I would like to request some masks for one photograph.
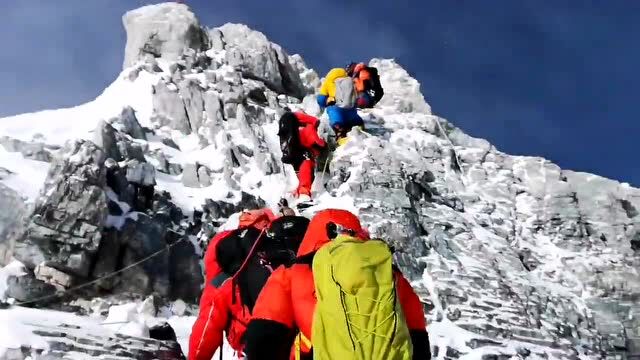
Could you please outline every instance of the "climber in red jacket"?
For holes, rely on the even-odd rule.
[[[217,349],[221,348],[223,341],[223,333],[226,333],[227,340],[236,353],[241,354],[243,347],[242,338],[252,315],[239,299],[239,288],[232,286],[232,281],[225,281],[218,287],[212,284],[207,285],[201,298],[199,315],[192,329],[189,345],[189,360],[211,360]]]
[[[326,146],[326,142],[318,135],[317,130],[320,122],[317,118],[302,112],[294,112],[295,115],[300,125],[299,132],[300,144],[305,152],[304,159],[300,164],[297,172],[299,183],[296,193],[299,199],[303,201],[311,199],[311,190],[314,179],[314,175],[316,160],[320,153]]]
[[[227,281],[231,278],[221,270],[217,257],[217,245],[226,238],[234,234],[234,230],[218,232],[211,240],[204,255],[205,273],[206,281],[200,301],[199,315],[192,328],[189,345],[189,360],[211,360],[217,349],[221,347],[223,340],[223,333],[226,333],[227,340],[238,355],[243,351],[242,338],[251,316],[250,312],[240,299],[240,288],[232,286],[232,281]],[[240,215],[238,230],[250,227],[260,230],[265,230],[276,217],[270,209],[264,209],[245,211]]]

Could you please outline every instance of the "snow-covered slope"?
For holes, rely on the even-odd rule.
[[[139,9],[123,17],[128,39],[124,70],[106,90],[92,102],[69,109],[46,111],[0,119],[0,182],[25,198],[33,213],[13,251],[39,278],[63,288],[108,274],[174,244],[179,244],[160,256],[156,266],[143,265],[85,292],[84,296],[95,296],[97,292],[159,294],[164,298],[191,298],[199,285],[191,279],[199,250],[192,247],[220,227],[231,226],[236,211],[264,204],[273,208],[297,186],[293,170],[280,162],[276,122],[285,107],[315,113],[318,109],[310,95],[320,80],[298,55],[289,56],[282,48],[244,25],[228,24],[216,29],[203,30],[185,5],[163,4]],[[504,155],[485,140],[471,137],[432,111],[420,92],[420,84],[392,59],[375,59],[370,62],[379,69],[386,95],[376,109],[362,112],[367,132],[352,131],[350,142],[333,152],[326,174],[319,169],[314,190],[319,205],[305,210],[307,216],[324,207],[346,208],[358,214],[373,233],[394,244],[396,260],[423,298],[434,352],[438,358],[594,358],[640,356],[640,273],[640,190],[598,176],[564,170],[542,158]]]

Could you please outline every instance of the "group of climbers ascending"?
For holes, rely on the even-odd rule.
[[[392,250],[382,240],[372,239],[355,215],[345,210],[331,209],[319,211],[311,220],[295,214],[284,199],[280,203],[280,214],[276,215],[268,209],[246,211],[241,214],[237,229],[219,232],[211,239],[204,257],[206,281],[200,303],[200,313],[193,327],[189,347],[189,360],[209,360],[222,345],[224,333],[237,358],[250,360],[353,359],[378,359],[405,360],[430,359],[430,345],[421,301],[408,282],[393,264]],[[376,69],[362,64],[351,63],[345,68],[332,69],[325,78],[317,97],[321,109],[326,109],[330,124],[340,145],[354,126],[365,126],[356,109],[373,107],[384,95]],[[319,119],[301,111],[293,112],[288,109],[280,118],[278,134],[280,138],[283,163],[292,165],[298,176],[299,182],[296,193],[299,199],[310,199],[317,156],[327,148],[327,143],[318,135]]]
[[[223,343],[223,333],[239,359],[255,360],[346,359],[430,359],[430,346],[421,302],[405,278],[393,264],[391,250],[383,241],[370,238],[357,217],[346,210],[329,209],[318,212],[310,221],[302,216],[286,215],[291,209],[285,208],[278,217],[267,209],[244,212],[238,229],[220,232],[212,239],[205,255],[205,270],[207,282],[200,302],[200,312],[191,334],[189,349],[189,360],[210,360]]]
[[[336,143],[341,146],[346,141],[348,132],[354,127],[359,127],[364,130],[364,122],[357,112],[358,108],[372,108],[380,101],[384,94],[377,69],[362,63],[351,63],[344,68],[332,68],[325,77],[317,96],[317,101],[322,111],[326,110],[330,125],[336,137]],[[311,189],[314,178],[316,159],[327,146],[326,142],[318,136],[317,130],[320,123],[319,119],[300,111],[294,112],[288,110],[280,117],[278,135],[280,139],[283,163],[292,165],[298,177],[299,185],[295,193],[300,202],[310,201]]]

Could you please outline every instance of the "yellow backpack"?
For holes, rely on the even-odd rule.
[[[312,327],[312,335],[313,359],[318,360],[375,360],[411,360],[413,351],[409,332],[399,299],[396,292],[391,250],[382,240],[373,240],[363,241],[347,235],[339,235],[335,240],[324,246],[315,254],[312,266],[317,300]]]

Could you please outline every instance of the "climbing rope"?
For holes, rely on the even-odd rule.
[[[186,238],[182,238],[177,241],[171,244],[144,258],[117,271],[110,273],[86,283],[52,294],[27,301],[14,303],[13,305],[18,306],[23,306],[47,300],[59,297],[64,295],[87,287],[95,284],[101,281],[115,276],[130,269],[148,261],[164,252],[169,250],[173,247],[182,242]]]
[[[450,145],[454,155],[456,164],[458,168],[459,168],[461,172],[460,179],[464,187],[466,187],[466,184],[464,178],[464,169],[462,165],[462,163],[455,149],[455,146],[445,131],[440,122],[438,117],[434,115],[434,118],[439,129],[439,130]]]

